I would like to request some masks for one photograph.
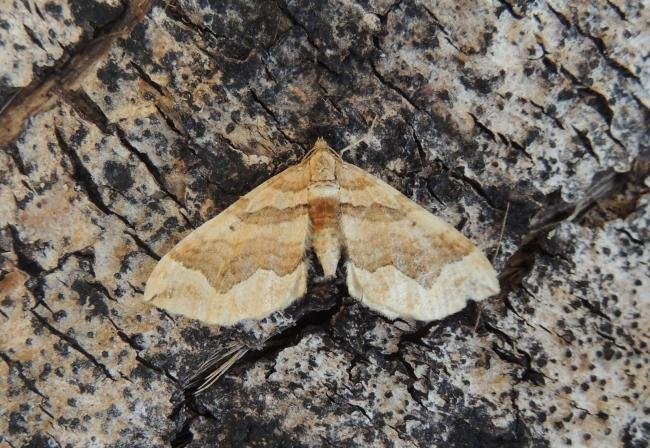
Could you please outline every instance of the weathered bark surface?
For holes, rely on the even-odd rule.
[[[386,1],[270,2],[187,0],[158,2],[3,0],[0,12],[0,105],[10,102],[0,117],[0,410],[0,443],[9,446],[466,446],[646,446],[650,436],[649,407],[650,274],[648,169],[649,11],[637,2],[621,0],[590,2],[468,2],[421,0]],[[300,159],[318,135],[339,149],[365,135],[374,117],[378,120],[366,142],[346,153],[345,158],[382,178],[456,226],[493,257],[500,272],[503,294],[486,302],[476,332],[477,306],[430,325],[386,321],[348,298],[342,281],[314,285],[303,302],[262,322],[224,331],[163,313],[140,302],[144,284],[157,259],[188,232],[273,174]],[[278,346],[249,355],[203,396],[183,402],[179,386],[211,352],[232,341],[251,343],[291,327]]]

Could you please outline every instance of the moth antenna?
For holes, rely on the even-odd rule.
[[[370,126],[364,135],[364,136],[339,151],[339,157],[342,157],[345,152],[351,149],[366,140],[369,136],[373,130],[377,120],[378,115],[375,115],[372,122]]]
[[[504,213],[504,217],[501,225],[499,237],[496,249],[492,259],[492,265],[494,266],[500,249],[504,233],[510,206],[509,200],[506,205],[506,209]],[[483,309],[483,303],[478,301],[477,306],[478,309],[477,316],[474,327],[474,332],[475,334],[479,325]]]

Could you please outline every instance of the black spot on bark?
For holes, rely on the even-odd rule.
[[[97,74],[98,77],[107,88],[109,92],[114,93],[119,90],[119,81],[123,79],[128,80],[134,79],[136,75],[128,73],[121,68],[111,59],[104,67],[98,69]]]
[[[116,161],[109,161],[105,163],[103,172],[105,179],[109,182],[110,186],[120,191],[127,191],[134,183],[129,167]]]
[[[560,91],[558,95],[558,100],[560,101],[564,101],[569,100],[575,97],[575,93],[571,90],[569,89],[565,89],[561,91]]]
[[[138,66],[145,67],[154,64],[147,35],[148,26],[146,21],[145,21],[135,26],[129,39],[124,40],[122,46],[127,54],[132,57],[134,61],[137,61]]]
[[[60,20],[62,17],[62,13],[63,11],[62,6],[56,3],[52,2],[47,2],[44,6],[44,10],[57,20]]]
[[[109,316],[109,309],[106,301],[107,299],[104,294],[91,284],[83,280],[75,280],[71,287],[79,296],[78,303],[82,306],[88,305],[89,309],[88,314],[90,316]]]
[[[126,2],[119,2],[114,6],[108,3],[102,2],[97,2],[93,0],[71,0],[70,4],[73,16],[76,23],[88,32],[91,32],[106,25],[120,17],[123,13],[126,7]]]
[[[204,122],[196,120],[192,115],[186,114],[182,114],[181,119],[182,120],[184,129],[191,135],[195,138],[200,138],[204,136],[206,131],[206,127]]]
[[[14,434],[23,433],[27,431],[26,425],[26,421],[24,417],[20,412],[15,411],[10,413],[9,418],[8,430],[9,434]]]
[[[61,445],[49,436],[40,434],[35,434],[29,440],[22,448],[51,448],[60,447]]]
[[[512,448],[527,447],[530,443],[527,426],[520,419],[516,419],[505,428],[496,427],[492,422],[488,420],[486,415],[480,410],[470,410],[468,413],[464,414],[465,418],[455,420],[450,426],[452,430],[449,435],[446,446],[450,447],[477,448],[501,448],[505,447]]]
[[[492,91],[491,80],[475,76],[469,75],[463,75],[460,79],[461,82],[466,88],[477,91],[482,94],[488,94]]]

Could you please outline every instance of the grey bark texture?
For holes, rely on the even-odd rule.
[[[171,1],[1,0],[0,8],[0,446],[18,447],[254,446],[261,447],[365,446],[532,447],[543,446],[646,447],[650,438],[649,343],[650,337],[649,158],[650,10],[640,2],[615,0],[589,2],[405,0],[254,1],[181,0]],[[364,136],[377,118],[365,141],[344,154],[345,159],[373,173],[458,228],[490,256],[500,274],[502,294],[441,321],[425,324],[384,319],[349,298],[342,277],[330,283],[313,282],[305,300],[260,322],[223,329],[162,312],[140,301],[146,279],[159,257],[193,229],[269,177],[301,159],[319,135],[339,149]],[[183,392],[183,383],[209,355],[233,342],[255,347],[206,393],[195,398]],[[274,344],[263,346],[260,341],[274,334]]]

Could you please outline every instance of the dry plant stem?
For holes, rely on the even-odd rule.
[[[501,225],[498,242],[496,247],[495,252],[492,258],[492,265],[494,266],[496,262],[498,255],[502,242],[503,237],[505,230],[507,219],[510,207],[510,201],[507,201],[506,207]],[[483,309],[483,305],[480,301],[477,305],[477,314],[473,330],[475,334],[479,325],[482,314]]]

